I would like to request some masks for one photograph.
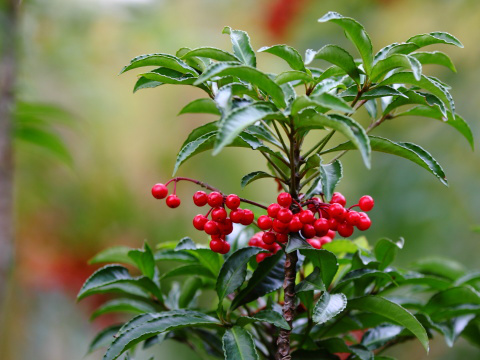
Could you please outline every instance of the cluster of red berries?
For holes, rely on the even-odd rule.
[[[256,261],[259,263],[265,259],[266,258],[278,252],[281,248],[281,247],[278,242],[266,243],[264,242],[263,238],[264,232],[258,232],[249,240],[248,245],[250,246],[259,247],[269,251],[269,253],[261,253],[256,255]]]

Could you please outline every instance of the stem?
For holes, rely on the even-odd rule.
[[[279,139],[286,154],[290,153],[289,152],[289,150],[284,141],[279,130],[277,125],[276,125],[275,121],[272,121],[274,128],[277,134],[278,138]]]
[[[279,177],[283,180],[286,181],[287,177],[285,173],[269,158],[267,154],[266,154],[262,151],[260,151],[260,152],[271,165],[278,173]]]

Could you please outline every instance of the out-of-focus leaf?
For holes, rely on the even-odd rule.
[[[157,53],[158,54],[150,54],[138,56],[131,60],[129,64],[124,67],[120,73],[121,74],[125,72],[136,68],[148,66],[152,66],[163,67],[174,70],[180,73],[184,74],[188,74],[197,75],[197,72],[195,70],[180,59],[173,55]]]
[[[101,306],[92,314],[90,319],[92,320],[103,314],[115,312],[123,312],[137,314],[147,313],[156,311],[155,307],[143,301],[132,299],[121,298],[119,299],[114,299],[106,302]]]
[[[114,341],[114,337],[117,333],[121,327],[121,325],[112,325],[100,331],[90,343],[88,353],[90,353],[103,347],[107,347],[108,346]]]
[[[89,260],[89,264],[108,263],[123,263],[133,265],[136,263],[128,256],[128,252],[132,250],[132,248],[125,246],[114,246],[101,251],[97,254],[91,259]]]
[[[189,103],[184,107],[182,109],[178,114],[195,113],[207,113],[216,115],[220,115],[220,112],[216,106],[214,100],[207,98],[203,98],[197,99]]]

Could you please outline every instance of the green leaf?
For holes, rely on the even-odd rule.
[[[197,77],[192,75],[188,73],[186,74],[167,68],[162,67],[151,71],[152,72],[145,73],[138,75],[147,79],[168,84],[189,85],[193,85]]]
[[[157,53],[158,54],[151,54],[143,55],[136,57],[129,62],[131,63],[124,67],[120,73],[121,74],[125,72],[136,68],[148,66],[155,66],[168,68],[180,73],[185,74],[197,75],[197,72],[195,70],[180,59],[173,55]]]
[[[339,254],[346,253],[352,254],[358,251],[360,249],[359,248],[356,243],[352,242],[351,240],[343,239],[339,239],[323,245],[322,248],[331,252],[335,254]]]
[[[428,353],[429,348],[428,341],[428,336],[424,328],[416,318],[411,313],[401,306],[382,297],[378,296],[369,295],[367,296],[361,297],[349,300],[348,308],[363,311],[369,312],[380,315],[406,328],[416,336]]]
[[[254,67],[256,67],[256,58],[255,53],[250,43],[250,39],[247,33],[243,31],[239,30],[234,30],[227,26],[223,29],[222,33],[230,35],[231,41],[233,46],[233,50],[236,57],[241,61],[247,65]]]
[[[223,348],[224,352],[225,360],[258,360],[259,358],[255,346],[253,339],[250,333],[241,327],[235,326],[226,331],[222,339],[223,343]]]
[[[434,108],[441,112],[446,121],[447,115],[447,110],[445,105],[439,98],[432,94],[419,92],[420,91],[405,91],[402,97],[397,97],[384,109],[383,114],[384,115],[391,113],[395,109],[401,106],[406,105],[413,104],[426,105]]]
[[[269,310],[263,310],[251,316],[245,316],[239,317],[237,321],[237,325],[244,327],[244,326],[258,321],[261,322],[267,322],[281,329],[290,330],[291,328],[281,314],[275,311]]]
[[[101,306],[91,315],[90,320],[93,320],[99,316],[107,313],[118,312],[123,312],[137,314],[147,313],[156,311],[155,307],[143,301],[132,299],[121,298],[119,299],[114,299],[106,302]]]
[[[324,195],[327,200],[330,200],[336,187],[340,181],[343,175],[342,165],[338,159],[333,162],[333,163],[325,165],[321,164],[319,169],[323,192]]]
[[[270,53],[279,57],[285,60],[293,70],[303,71],[304,72],[306,71],[304,63],[302,58],[296,49],[287,45],[273,45],[275,46],[263,47],[257,51],[260,52],[265,52]]]
[[[360,54],[362,58],[365,69],[368,75],[371,71],[373,60],[372,43],[367,33],[362,25],[352,18],[345,17],[335,12],[329,12],[317,21],[319,22],[326,22],[330,21],[335,23],[342,27],[345,32],[345,34],[352,42]]]
[[[233,300],[231,306],[232,310],[236,308],[266,295],[281,288],[284,280],[284,263],[285,263],[283,251],[278,251],[276,254],[265,259],[260,263],[259,263],[257,268],[252,275],[244,289],[241,290]]]
[[[202,99],[197,99],[191,102],[181,109],[178,115],[189,113],[205,113],[217,115],[220,115],[220,112],[216,106],[215,101],[209,98],[200,98]]]
[[[353,355],[351,356],[357,355],[354,358],[362,360],[373,360],[374,354],[365,347],[361,345],[356,345],[348,346],[344,340],[340,338],[331,338],[323,340],[317,341],[314,343],[319,347],[327,350],[331,353],[349,353]]]
[[[346,283],[356,280],[368,278],[380,278],[388,280],[390,282],[392,282],[392,277],[387,273],[382,271],[371,269],[356,269],[358,270],[353,270],[347,273],[341,280],[338,284],[340,285],[344,285]]]
[[[223,263],[223,256],[208,249],[204,249],[200,248],[195,250],[188,250],[187,252],[192,255],[196,257],[199,263],[205,267],[210,270],[210,272],[216,276],[218,276]]]
[[[404,68],[411,69],[414,77],[417,81],[421,81],[422,67],[421,62],[417,58],[407,55],[399,54],[395,54],[377,62],[373,68],[371,76],[373,82],[377,82],[390,71],[399,68]]]
[[[202,290],[203,280],[196,276],[188,278],[184,283],[178,300],[178,304],[179,308],[189,308],[194,301],[198,292]]]
[[[195,250],[197,249],[196,245],[191,238],[187,237],[185,237],[181,239],[175,247],[174,251],[187,250]]]
[[[416,35],[407,40],[407,42],[416,44],[419,47],[424,47],[429,45],[438,44],[445,44],[454,45],[463,49],[463,45],[457,38],[450,34],[445,32],[432,32],[427,34],[422,34]]]
[[[193,57],[202,57],[211,59],[219,61],[235,61],[240,62],[240,59],[234,55],[230,53],[220,49],[212,47],[201,47],[189,51],[182,55],[181,58],[186,59]]]
[[[265,105],[251,104],[253,105],[238,108],[229,113],[223,120],[218,133],[213,155],[217,154],[227,145],[231,144],[238,135],[249,126],[269,115],[274,113],[274,111]]]
[[[133,260],[135,264],[140,270],[142,274],[153,280],[155,271],[155,261],[153,253],[149,245],[145,242],[143,250],[137,249],[130,250],[127,255]]]
[[[302,83],[309,83],[313,81],[313,79],[310,75],[306,73],[301,71],[292,70],[290,71],[282,72],[275,77],[275,82],[279,85],[280,85],[291,82],[298,81]]]
[[[233,292],[242,285],[246,277],[247,265],[251,257],[265,251],[255,247],[248,247],[246,248],[242,248],[236,251],[226,260],[221,269],[217,280],[216,287],[217,294],[219,299],[219,304],[229,294]]]
[[[168,249],[169,250],[162,250],[155,253],[155,260],[157,261],[161,261],[165,260],[170,261],[175,261],[191,263],[197,262],[197,258],[192,255],[185,252]]]
[[[410,55],[412,57],[416,58],[420,63],[424,65],[429,64],[435,64],[444,66],[451,70],[452,72],[456,72],[456,69],[452,61],[449,56],[442,52],[438,51],[432,52],[417,52]]]
[[[121,325],[113,325],[106,328],[99,332],[91,342],[89,346],[88,353],[90,353],[103,347],[106,347],[110,345],[113,341],[115,336],[121,327]]]
[[[314,52],[306,59],[305,63],[308,64],[315,59],[321,59],[329,62],[337,66],[343,70],[358,84],[360,84],[360,75],[357,66],[356,66],[353,58],[347,51],[340,47],[335,45],[326,45],[316,52]]]
[[[388,45],[383,48],[375,55],[374,60],[374,64],[381,60],[382,60],[394,54],[405,54],[405,55],[409,54],[418,49],[419,49],[419,46],[413,43],[395,43]]]
[[[343,311],[346,307],[347,303],[347,299],[345,295],[341,293],[335,294],[330,294],[325,291],[320,298],[316,304],[313,311],[313,321],[318,324],[322,324],[328,321],[336,316]]]
[[[133,93],[136,93],[138,90],[150,88],[154,88],[165,84],[162,82],[151,80],[146,78],[142,76],[140,76],[136,82],[134,86]]]
[[[300,249],[301,254],[305,255],[307,259],[311,261],[314,266],[320,269],[321,276],[324,283],[327,288],[328,288],[333,280],[338,269],[338,265],[337,258],[334,254],[326,250],[322,249],[319,250],[315,249]]]
[[[297,250],[302,249],[309,249],[307,250],[313,249],[311,245],[304,240],[298,233],[294,233],[289,236],[289,240],[285,249],[285,253],[290,253]]]
[[[88,264],[109,263],[123,263],[133,265],[136,263],[128,256],[128,252],[133,249],[126,246],[115,246],[103,250],[97,254],[91,259],[89,260]]]
[[[312,273],[308,275],[305,279],[295,286],[295,293],[318,290],[319,291],[325,291],[325,285],[321,277],[321,272],[320,268],[316,267],[315,267]]]
[[[244,176],[241,180],[241,187],[243,188],[245,187],[254,181],[264,178],[274,178],[274,176],[263,171],[254,171]]]
[[[181,266],[173,269],[167,272],[162,275],[161,279],[164,279],[177,276],[191,276],[193,275],[198,276],[203,276],[211,278],[216,279],[216,277],[208,268],[203,265],[197,264],[191,264],[189,265]]]
[[[441,257],[430,257],[414,262],[411,267],[422,273],[429,275],[434,275],[449,279],[454,281],[464,275],[466,272],[465,268],[462,264],[450,259]]]
[[[334,95],[327,93],[323,93],[316,96],[309,96],[303,95],[296,98],[292,104],[291,111],[292,115],[295,115],[301,111],[306,108],[315,108],[319,106],[324,107],[328,109],[349,113],[353,112],[353,110],[348,103],[347,103],[342,99]]]
[[[400,333],[404,329],[400,326],[388,324],[384,324],[371,329],[368,329],[365,333],[362,338],[361,344],[365,346],[370,350],[375,350],[383,346],[390,341],[396,338]]]
[[[422,75],[421,80],[416,80],[413,74],[409,72],[398,72],[383,80],[379,85],[380,86],[394,84],[408,84],[420,87],[430,92],[434,95],[441,99],[444,103],[449,105],[450,109],[454,114],[455,110],[455,106],[452,98],[448,91],[440,84],[432,79]]]
[[[128,328],[121,330],[115,340],[105,354],[103,360],[113,360],[118,358],[122,353],[136,344],[148,338],[166,331],[171,331],[187,327],[219,326],[220,324],[217,319],[211,317],[199,312],[183,310],[181,311],[172,311],[155,314],[151,314],[150,320],[141,323],[136,326],[129,326]]]
[[[390,96],[396,96],[405,97],[405,95],[397,90],[390,86],[378,86],[362,94],[360,98],[362,100],[368,100],[385,97]],[[358,93],[357,85],[353,85],[338,95],[340,97],[348,101],[353,101]]]
[[[383,238],[378,241],[375,245],[374,250],[375,257],[379,261],[380,265],[380,270],[383,270],[391,264],[394,260],[398,251],[402,249],[404,245],[404,239],[402,238],[397,242],[393,242],[391,239]]]
[[[222,63],[217,63],[211,66],[202,74],[196,80],[193,84],[198,85],[210,79],[215,76],[233,76],[238,78],[241,80],[256,86],[268,95],[279,108],[284,108],[286,105],[283,91],[279,85],[272,80],[269,76],[253,67],[231,62],[224,62]]]
[[[435,315],[443,310],[467,304],[472,305],[480,305],[480,293],[475,290],[471,287],[467,285],[455,287],[439,292],[432,296],[428,302],[425,306],[423,310],[428,314]]]
[[[444,185],[448,185],[445,173],[438,163],[429,153],[419,146],[411,143],[394,142],[384,138],[369,136],[371,149],[374,151],[382,152],[402,157],[415,163],[422,167],[438,178]],[[325,153],[347,150],[353,150],[354,146],[351,142],[347,142],[322,152]]]

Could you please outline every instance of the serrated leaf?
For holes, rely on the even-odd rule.
[[[246,304],[281,288],[284,280],[284,263],[285,263],[283,251],[278,251],[276,254],[265,259],[260,263],[259,263],[257,268],[252,275],[244,289],[241,290],[233,300],[231,306],[232,310],[242,305]]]
[[[217,294],[219,299],[220,304],[226,296],[234,291],[243,284],[246,276],[247,266],[248,262],[252,256],[254,256],[265,251],[255,247],[248,247],[246,248],[242,248],[236,251],[226,260],[221,269],[217,280],[216,287]]]
[[[454,45],[463,49],[463,45],[457,38],[450,34],[445,32],[432,32],[427,34],[422,34],[416,35],[408,39],[407,42],[416,44],[417,46],[422,47],[435,44],[445,44]]]
[[[314,266],[319,268],[322,279],[326,287],[328,288],[333,280],[336,274],[338,269],[338,265],[337,258],[334,254],[326,250],[322,249],[301,249],[300,251],[302,255],[305,255],[306,259],[310,260]]]
[[[416,50],[419,49],[419,46],[413,43],[394,43],[386,46],[380,50],[378,52],[375,56],[374,59],[374,64],[381,60],[382,60],[394,54],[402,54],[406,55],[411,53]]]
[[[188,73],[186,74],[167,68],[162,67],[151,71],[152,72],[144,73],[138,75],[146,79],[164,83],[167,84],[190,85],[193,85],[197,77],[192,75]]]
[[[302,58],[296,49],[287,45],[275,45],[273,46],[266,46],[259,49],[258,52],[266,52],[277,56],[285,60],[293,70],[304,71],[306,70]]]
[[[148,79],[142,76],[140,76],[136,82],[134,86],[133,93],[136,93],[138,90],[150,88],[154,88],[165,84],[162,82],[157,81]]]
[[[325,285],[321,277],[321,272],[320,268],[316,267],[315,267],[312,273],[308,275],[305,279],[295,286],[295,293],[303,292],[308,291],[325,291]]]
[[[107,263],[123,263],[133,265],[136,263],[128,256],[128,252],[133,249],[126,246],[115,246],[103,250],[90,259],[88,263],[90,264]]]
[[[137,324],[137,326],[130,326],[120,331],[117,337],[105,354],[103,360],[113,360],[118,358],[122,353],[141,341],[166,331],[170,331],[187,327],[219,326],[220,324],[217,319],[211,317],[199,312],[193,311],[183,310],[181,311],[172,311],[155,314],[151,314],[150,320]]]
[[[435,51],[433,52],[416,52],[411,54],[410,56],[416,58],[420,63],[424,65],[431,64],[441,65],[446,67],[452,71],[452,72],[456,72],[456,69],[452,61],[447,54],[439,51]]]
[[[403,249],[404,243],[404,239],[400,237],[400,240],[396,242],[386,238],[381,238],[375,245],[374,250],[375,258],[379,261],[380,265],[380,270],[383,270],[393,262],[395,258],[398,251],[399,250]]]
[[[322,185],[323,193],[328,201],[331,198],[336,187],[340,181],[343,175],[342,165],[339,160],[335,160],[333,163],[324,165],[325,164],[321,164],[319,169],[320,171],[320,177]]]
[[[326,45],[319,50],[312,56],[304,63],[308,64],[314,59],[321,59],[331,63],[337,66],[347,73],[357,84],[360,84],[360,75],[357,67],[352,56],[348,52],[342,48],[336,45]]]
[[[128,252],[128,256],[133,260],[135,264],[140,270],[142,274],[153,280],[155,271],[155,261],[153,253],[147,242],[144,243],[144,249],[133,249]]]
[[[224,352],[225,360],[258,360],[259,358],[255,346],[253,339],[249,332],[242,328],[243,327],[235,326],[226,331],[222,339],[223,343],[223,348]]]
[[[291,71],[282,72],[275,77],[275,81],[278,85],[282,85],[287,83],[294,82],[309,83],[313,81],[313,78],[308,74],[302,71],[291,70]]]
[[[234,55],[226,51],[217,48],[211,47],[201,47],[193,49],[187,52],[180,57],[183,59],[187,59],[193,57],[202,57],[211,59],[219,61],[235,61],[240,62],[241,60]]]
[[[372,70],[371,76],[373,83],[378,81],[389,72],[394,69],[403,68],[411,69],[415,79],[420,82],[421,78],[422,70],[421,62],[416,58],[409,55],[398,54],[394,54],[384,59],[379,61],[375,65]]]
[[[369,136],[371,149],[374,151],[383,152],[405,158],[419,165],[437,177],[444,185],[448,185],[445,173],[438,163],[429,153],[419,146],[412,143],[406,143],[396,142],[383,138],[373,136]],[[325,153],[354,149],[352,142],[346,142],[324,152]]]
[[[120,73],[121,74],[125,72],[136,68],[148,66],[155,66],[167,68],[183,74],[197,75],[197,72],[183,61],[175,56],[167,54],[157,53],[155,54],[148,54],[139,56],[132,59],[128,65],[124,67]]]
[[[392,277],[387,273],[382,271],[371,269],[356,269],[358,270],[353,270],[349,272],[340,280],[338,284],[340,285],[344,285],[344,284],[355,280],[369,278],[371,277],[376,278],[380,278],[388,280],[390,282],[392,282]]]
[[[239,30],[234,30],[227,26],[223,29],[222,33],[230,35],[230,38],[233,46],[233,50],[236,57],[241,61],[247,65],[254,67],[256,67],[256,56],[254,51],[250,43],[250,39],[247,33],[243,31]]]
[[[155,307],[143,301],[133,299],[121,298],[119,299],[114,299],[106,302],[92,313],[90,320],[92,320],[103,314],[115,312],[123,312],[137,314],[147,313],[156,311]],[[113,336],[112,339],[113,342]]]
[[[257,321],[262,322],[267,322],[275,326],[286,330],[290,330],[291,328],[281,314],[275,311],[269,310],[263,310],[251,316],[245,316],[239,317],[237,321],[237,325],[244,327],[245,325],[250,324]]]
[[[346,307],[347,303],[347,299],[345,295],[341,293],[335,294],[330,294],[325,291],[320,298],[316,304],[313,311],[313,321],[318,324],[322,324],[328,321],[336,316],[343,311]]]
[[[185,106],[181,110],[178,115],[189,113],[205,113],[217,115],[220,115],[220,112],[216,106],[215,101],[209,98],[200,98],[202,99],[197,99],[189,103]]]
[[[407,97],[403,93],[390,86],[376,86],[376,87],[362,94],[360,98],[362,100],[368,100],[385,97],[392,96]],[[347,89],[339,94],[337,95],[347,101],[352,101],[356,97],[358,93],[358,89],[356,85],[352,85]]]
[[[394,110],[401,106],[405,105],[414,104],[425,105],[436,109],[441,112],[445,119],[446,120],[448,116],[446,106],[438,97],[432,94],[419,92],[420,91],[405,91],[402,97],[397,97],[389,104],[384,108],[383,115],[389,114]]]
[[[401,306],[382,297],[378,296],[369,295],[367,296],[351,299],[348,301],[348,308],[363,311],[369,312],[380,315],[406,328],[416,336],[428,353],[429,348],[428,341],[428,336],[424,328],[418,320],[407,310]]]
[[[362,25],[352,18],[345,17],[335,12],[329,12],[317,21],[319,22],[333,22],[341,26],[345,32],[345,34],[352,42],[360,54],[362,58],[365,69],[368,75],[371,71],[373,60],[372,43],[367,33]]]
[[[244,176],[241,180],[241,187],[243,188],[254,181],[264,178],[274,178],[274,176],[263,171],[254,171]]]
[[[117,333],[121,327],[121,325],[113,325],[106,328],[99,332],[91,342],[89,346],[88,353],[90,353],[103,347],[107,347],[108,346],[113,342],[115,334],[117,334]]]
[[[174,251],[189,250],[196,250],[197,248],[195,242],[189,237],[185,237],[181,239],[175,247]]]
[[[253,67],[232,62],[223,62],[214,64],[205,70],[205,72],[199,76],[193,84],[198,85],[210,79],[215,76],[233,76],[238,78],[241,80],[256,86],[268,95],[279,108],[284,108],[286,105],[283,91],[279,85],[272,80],[269,76]]]

